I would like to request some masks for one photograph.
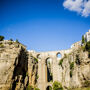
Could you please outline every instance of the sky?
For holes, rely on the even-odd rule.
[[[81,40],[82,35],[90,29],[90,0],[0,0],[0,35],[3,35],[5,38],[5,40],[9,40],[11,38],[14,40],[18,39],[22,44],[26,45],[28,50],[34,50],[39,52],[42,51],[54,51],[59,50],[66,49],[70,48],[71,44],[72,44],[80,40]]]

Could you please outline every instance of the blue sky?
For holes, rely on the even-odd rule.
[[[63,6],[64,0],[0,0],[0,35],[6,36],[5,37],[6,40],[11,38],[14,40],[18,39],[20,42],[27,46],[27,49],[39,51],[49,51],[65,49],[71,48],[70,47],[71,44],[80,40],[81,40],[82,35],[90,29],[90,18],[89,14],[87,17],[81,15],[81,13],[77,13],[77,12],[73,10],[69,10],[68,8]]]

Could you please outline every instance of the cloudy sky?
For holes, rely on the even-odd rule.
[[[70,48],[70,46],[71,44],[80,40],[81,40],[82,35],[90,29],[90,0],[0,0],[0,35],[6,36],[5,37],[6,40],[11,38],[14,40],[18,39],[20,42],[27,46],[27,49],[39,51],[48,51],[66,49]]]
[[[67,9],[71,11],[74,11],[80,14],[81,16],[86,17],[90,16],[90,0],[66,0],[63,2],[63,6]]]

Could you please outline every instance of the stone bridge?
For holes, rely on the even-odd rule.
[[[47,88],[48,86],[52,86],[52,83],[55,81],[59,81],[60,83],[61,79],[59,75],[60,75],[59,72],[60,74],[59,65],[58,64],[60,59],[64,57],[65,54],[69,54],[72,50],[73,49],[69,49],[67,50],[63,50],[55,51],[41,52],[29,51],[29,53],[31,53],[34,57],[38,58],[38,77],[39,75],[38,82],[38,88],[40,88],[40,90],[49,90]],[[62,55],[60,56],[62,57],[58,57],[58,54]],[[48,60],[50,64],[47,65],[47,64]],[[49,75],[53,74],[52,75],[52,76]],[[51,76],[51,80],[50,78]]]

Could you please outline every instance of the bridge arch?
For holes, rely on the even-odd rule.
[[[40,59],[41,59],[41,54],[37,54],[37,58]]]
[[[61,58],[62,58],[62,56],[60,52],[58,52],[57,51],[56,56],[58,59]]]
[[[53,80],[53,78],[52,73],[53,75],[52,70],[52,66],[51,68],[52,64],[52,58],[48,57],[48,59],[47,57],[45,61],[46,69],[46,82],[49,82]]]
[[[45,64],[47,65],[49,62],[51,64],[53,60],[51,59],[53,58],[49,57],[45,59]]]

